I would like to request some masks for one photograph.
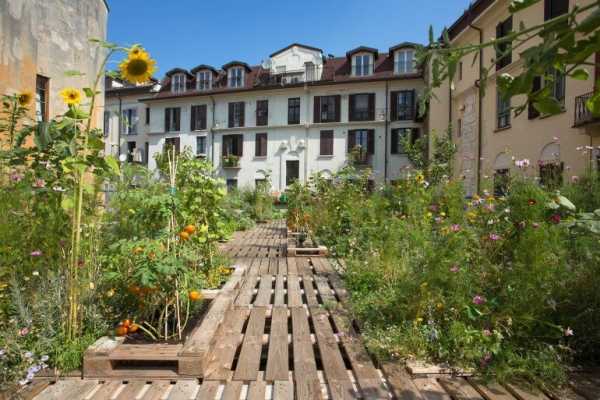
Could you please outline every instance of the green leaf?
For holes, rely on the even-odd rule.
[[[586,101],[586,106],[589,111],[594,115],[600,115],[600,92],[599,92],[595,94],[592,97]]]
[[[558,204],[567,209],[571,211],[575,211],[576,210],[576,206],[568,199],[565,197],[561,195],[558,195],[557,199]]]
[[[589,72],[585,69],[583,67],[572,72],[569,76],[574,79],[579,80],[585,81],[586,80],[589,78]]]
[[[88,98],[90,98],[94,97],[94,92],[91,88],[85,87],[83,90],[85,94]]]
[[[111,155],[110,155],[106,157],[105,158],[106,164],[114,175],[119,176],[121,175],[119,163],[115,157]]]
[[[576,30],[579,32],[590,33],[597,29],[600,25],[600,9],[597,9],[589,15],[577,26]]]
[[[540,113],[545,114],[552,115],[560,113],[562,110],[562,105],[555,99],[551,97],[540,97],[535,100],[533,105]]]

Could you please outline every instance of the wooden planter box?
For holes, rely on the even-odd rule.
[[[235,292],[239,287],[246,272],[246,266],[238,266],[226,284],[218,291],[205,291],[207,298],[214,297],[206,313],[183,343],[175,344],[154,343],[142,344],[124,344],[124,337],[102,337],[87,349],[84,354],[83,367],[83,378],[105,379],[113,378],[141,380],[154,379],[171,379],[183,377],[202,377],[205,365],[205,359],[212,344],[215,335],[224,318],[226,311],[232,306]]]
[[[309,238],[307,238],[304,244],[304,247],[300,247],[297,239],[300,233],[296,232],[292,232],[288,230],[287,247],[287,257],[324,257],[328,255],[328,251],[327,247],[319,245]]]

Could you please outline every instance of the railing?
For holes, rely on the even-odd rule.
[[[575,99],[575,109],[574,126],[580,126],[600,120],[600,116],[596,116],[587,108],[586,104],[589,99],[594,95],[594,91],[583,95],[577,96]]]
[[[355,166],[369,166],[371,163],[371,156],[366,148],[360,146],[356,146],[348,155],[350,163]]]
[[[254,86],[260,87],[269,86],[282,86],[300,84],[298,83],[312,82],[324,80],[324,68],[321,66],[314,65],[312,66],[308,66],[303,70],[290,71],[278,73],[266,70],[256,76]]]

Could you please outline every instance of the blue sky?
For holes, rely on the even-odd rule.
[[[468,0],[308,0],[294,2],[287,0],[229,1],[185,0],[108,0],[110,8],[108,32],[108,40],[125,45],[141,43],[157,61],[159,69],[157,77],[162,77],[166,71],[174,67],[191,68],[199,64],[208,64],[218,67],[234,59],[244,61],[252,65],[258,64],[273,52],[294,42],[310,45],[323,49],[325,54],[343,55],[348,50],[361,45],[375,47],[384,51],[391,46],[403,41],[426,42],[429,25],[433,25],[437,37],[442,27],[448,26],[459,17],[468,5]]]

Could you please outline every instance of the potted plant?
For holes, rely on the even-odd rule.
[[[234,154],[229,154],[222,157],[223,164],[223,168],[238,168],[239,166],[239,156],[233,155]]]

